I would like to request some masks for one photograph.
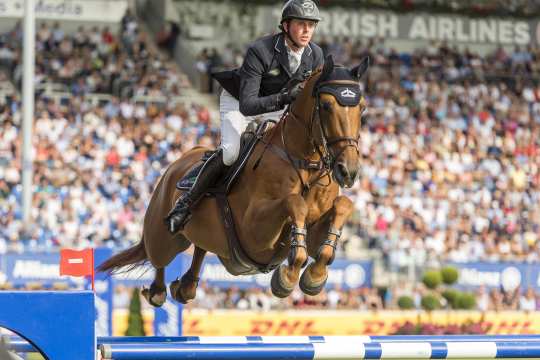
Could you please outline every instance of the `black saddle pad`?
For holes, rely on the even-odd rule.
[[[204,164],[201,160],[200,162],[196,163],[190,170],[176,185],[177,189],[186,191],[192,188]]]

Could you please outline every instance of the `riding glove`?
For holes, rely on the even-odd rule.
[[[281,90],[279,94],[279,102],[282,106],[287,105],[293,102],[303,89],[303,83],[300,82],[290,87],[287,87]]]

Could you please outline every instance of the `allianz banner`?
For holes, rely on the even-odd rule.
[[[21,254],[15,253],[4,254],[0,258],[0,283],[8,281],[15,286],[23,286],[29,282],[39,282],[47,287],[56,282],[65,282],[71,286],[80,287],[86,283],[84,278],[59,275],[59,253],[26,252]],[[201,279],[212,286],[223,287],[237,286],[241,288],[254,287],[266,287],[270,285],[271,273],[245,276],[234,276],[229,274],[214,255],[206,255],[201,273]],[[326,287],[333,287],[337,285],[345,289],[371,286],[372,266],[372,261],[353,261],[337,258],[329,268],[329,275]],[[127,273],[116,274],[111,278],[98,273],[96,279],[103,277],[114,281],[114,284],[122,284],[129,287],[149,286],[154,277],[154,268],[146,266]],[[187,254],[180,254],[166,268],[166,282],[168,283],[182,276],[191,264],[191,256]],[[95,258],[96,266],[109,257],[113,253],[110,249],[100,248],[95,250]]]
[[[59,276],[59,260],[60,258],[58,250],[53,252],[36,252],[8,253],[0,256],[0,283],[8,282],[17,287],[23,286],[30,282],[38,282],[47,287],[56,282],[62,282],[67,284],[72,287],[81,287],[87,285],[87,279],[81,277],[63,276]],[[115,284],[121,284],[130,287],[137,287],[148,286],[153,281],[155,272],[153,268],[149,266],[145,266],[126,273],[122,273],[116,274],[110,277],[102,273],[96,273],[96,281],[105,279],[109,280],[113,280]],[[166,281],[170,282],[182,275],[182,260],[187,261],[189,266],[189,258],[185,256],[178,256],[168,265],[166,273]],[[107,248],[96,248],[94,256],[96,267],[112,255],[113,251]],[[96,288],[99,286],[96,282]]]
[[[259,287],[269,287],[272,273],[264,274],[241,276],[234,276],[228,273],[221,264],[216,256],[206,256],[201,274],[201,280],[207,282],[209,285],[228,288],[232,286],[236,286],[240,288]],[[327,284],[327,288],[331,288],[337,285],[344,289],[352,288],[367,287],[371,287],[372,261],[353,261],[341,259],[336,259],[332,265],[328,267],[329,273]],[[189,266],[190,260],[186,258],[183,262],[185,266]]]
[[[512,290],[518,287],[525,289],[532,286],[536,291],[540,290],[540,264],[518,263],[497,263],[474,262],[470,263],[452,263],[448,264],[457,268],[459,272],[459,276],[457,286],[466,289],[473,290],[481,286],[488,288],[502,288],[506,290]]]
[[[539,19],[525,19],[490,17],[473,18],[450,14],[411,13],[401,14],[388,11],[377,11],[360,8],[349,8],[332,7],[320,9],[323,21],[318,24],[317,33],[322,35],[357,38],[380,38],[388,40],[425,41],[447,41],[451,43],[493,45],[517,45],[540,44],[540,32]],[[256,24],[259,33],[265,33],[276,29],[280,17],[281,7],[260,6]]]

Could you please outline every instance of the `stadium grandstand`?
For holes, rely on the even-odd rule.
[[[360,176],[353,188],[341,190],[354,202],[354,213],[345,227],[327,287],[317,296],[304,295],[297,287],[287,299],[275,298],[262,278],[252,277],[247,280],[227,275],[216,259],[208,255],[195,300],[185,306],[184,334],[219,334],[215,328],[241,315],[242,324],[264,313],[273,325],[257,333],[280,334],[276,319],[287,319],[287,311],[304,309],[303,326],[313,317],[334,317],[341,327],[351,316],[357,324],[351,327],[381,334],[407,330],[425,310],[454,309],[453,321],[437,320],[431,334],[456,324],[476,323],[487,314],[494,314],[493,328],[470,328],[471,333],[497,331],[539,333],[540,318],[533,313],[540,309],[540,45],[540,1],[319,0],[323,20],[313,40],[338,63],[351,67],[368,55],[373,63],[361,84],[367,103],[360,133]],[[155,185],[166,167],[195,145],[217,148],[220,139],[219,96],[222,90],[211,73],[241,66],[248,45],[258,37],[277,32],[283,1],[213,0],[115,0],[36,0],[32,198],[29,223],[24,220],[22,204],[23,38],[22,1],[0,1],[0,289],[78,288],[83,285],[52,274],[38,274],[52,264],[60,248],[106,248],[116,252],[140,241],[144,215]],[[128,280],[113,288],[113,333],[122,333],[127,326],[133,286]],[[442,286],[454,268],[460,277]],[[208,314],[214,313],[219,325],[211,326]],[[143,301],[143,312],[147,317],[152,308]],[[442,281],[432,273],[443,268]],[[316,325],[302,333],[317,334]],[[30,258],[35,266],[23,270]],[[447,316],[435,311],[435,320]],[[100,18],[112,5],[115,10]],[[287,328],[293,335],[302,330]]]

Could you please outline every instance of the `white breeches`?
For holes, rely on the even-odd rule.
[[[223,90],[220,96],[221,137],[221,147],[223,151],[223,161],[226,166],[231,166],[238,157],[240,148],[240,141],[241,135],[245,130],[250,122],[257,118],[261,118],[265,120],[270,119],[279,120],[284,110],[267,113],[256,116],[244,116],[239,110],[239,102],[229,93],[225,90]]]

